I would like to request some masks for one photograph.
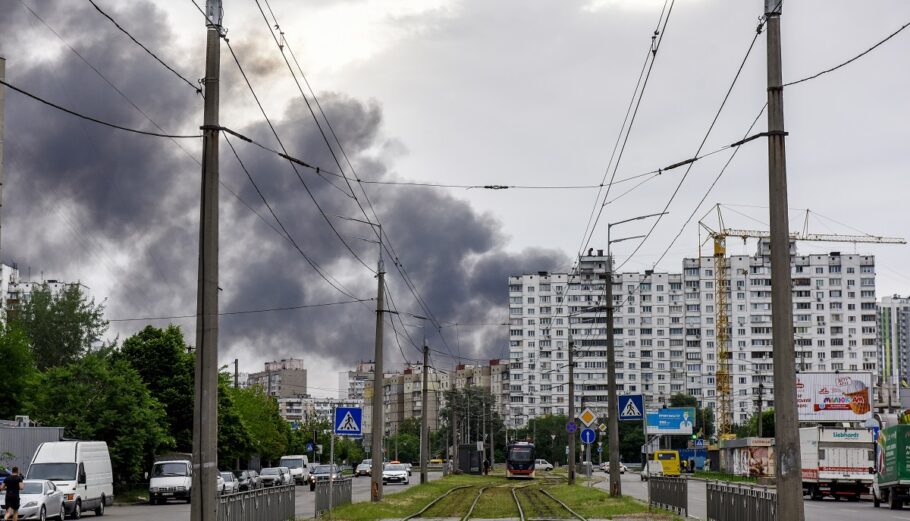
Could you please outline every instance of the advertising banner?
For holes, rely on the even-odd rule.
[[[695,408],[691,407],[683,407],[681,408],[673,408],[661,409],[654,411],[648,411],[646,416],[647,426],[647,433],[657,435],[691,435],[693,431],[693,425],[695,418]]]
[[[849,372],[829,373],[816,372],[812,373],[802,372],[796,375],[796,390],[799,421],[828,422],[862,422],[872,417],[872,373]]]

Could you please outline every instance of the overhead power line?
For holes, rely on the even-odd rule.
[[[153,58],[196,91],[197,94],[202,94],[202,90],[199,85],[192,82],[169,65],[160,58],[146,46],[139,41],[128,31],[124,28],[112,17],[98,6],[94,0],[88,0],[97,11],[111,22],[116,27]]]
[[[77,112],[54,103],[16,86],[4,80],[0,80],[1,84],[34,100],[58,110],[79,118],[98,124],[119,130],[137,134],[163,138],[180,139],[197,139],[202,137],[202,134],[186,135],[170,134],[146,131],[123,126],[112,123]]]
[[[815,79],[821,76],[837,70],[844,67],[868,54],[894,37],[910,26],[910,22],[907,22],[898,29],[866,50],[855,56],[833,67],[824,70],[810,76],[805,77],[801,79],[786,83],[782,86],[787,87]]]
[[[355,299],[343,301],[313,304],[308,304],[292,306],[266,308],[260,309],[220,312],[217,316],[227,316],[253,314],[282,311],[288,311],[315,308],[326,307],[372,301],[376,299],[371,298],[369,299]],[[160,316],[146,317],[124,318],[108,319],[108,322],[152,321],[157,320],[168,320],[192,318],[197,317],[197,314],[189,314],[185,315]]]

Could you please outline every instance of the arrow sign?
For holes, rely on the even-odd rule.
[[[618,418],[622,421],[643,421],[643,395],[625,395],[618,397],[618,406],[620,413]]]
[[[354,436],[357,437],[362,436],[362,408],[342,408],[340,407],[335,409],[334,429],[334,433],[340,435]]]
[[[583,444],[590,444],[594,442],[596,436],[594,429],[586,428],[581,431],[580,437]]]
[[[575,422],[571,421],[566,424],[566,429],[568,433],[575,433],[578,428],[577,424]]]
[[[597,448],[597,452],[600,453],[602,453],[603,449],[603,447],[599,446]]]

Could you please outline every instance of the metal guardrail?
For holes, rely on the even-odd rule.
[[[723,482],[706,482],[707,516],[708,521],[778,521],[776,490],[767,487]]]
[[[293,485],[285,485],[235,493],[218,497],[217,521],[286,521],[295,519],[295,490]]]
[[[669,510],[674,512],[684,517],[688,516],[688,480],[681,477],[664,477],[652,476],[648,478],[649,499],[650,505]]]
[[[330,508],[334,508],[352,502],[352,486],[353,482],[352,478],[346,478],[342,479],[337,479],[330,485],[330,481],[317,481],[315,491],[315,517],[319,517],[322,513],[327,512]]]

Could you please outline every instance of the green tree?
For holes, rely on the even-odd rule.
[[[152,394],[164,407],[167,414],[168,431],[175,440],[176,450],[182,452],[192,452],[192,445],[194,378],[194,356],[190,354],[182,332],[178,326],[171,325],[164,329],[149,326],[124,341],[120,349],[112,356],[126,361],[137,371]],[[219,402],[222,407],[231,406],[232,402],[223,403]]]
[[[286,454],[289,445],[290,427],[287,422],[280,416],[277,401],[267,395],[261,387],[257,386],[245,389],[234,389],[223,385],[223,392],[231,395],[234,408],[250,436],[252,452],[259,454],[265,462],[275,460]]]
[[[736,426],[735,430],[737,437],[753,437],[758,436],[758,425],[759,417],[757,413],[752,415],[746,423],[741,425]],[[775,435],[775,418],[773,409],[767,409],[762,411],[761,419],[762,423],[762,437],[769,437],[773,438]]]
[[[407,463],[419,463],[419,436],[407,433],[399,433],[387,439],[385,448],[388,460],[396,460]]]
[[[31,413],[41,424],[63,426],[66,436],[74,439],[107,441],[111,457],[115,483],[122,485],[137,481],[150,466],[154,456],[159,450],[173,448],[173,440],[166,432],[166,418],[164,409],[151,395],[136,371],[124,361],[111,359],[108,349],[88,354],[67,365],[51,368],[41,375],[36,385]]]
[[[239,470],[255,451],[252,435],[243,420],[235,402],[237,393],[230,386],[230,376],[222,372],[219,376],[218,407],[218,458],[219,468]],[[192,411],[192,404],[189,409]]]
[[[30,297],[8,311],[10,322],[20,327],[27,337],[38,368],[43,371],[48,368],[60,366],[75,361],[88,351],[107,329],[108,325],[103,318],[103,305],[97,304],[83,293],[82,286],[78,284],[69,285],[59,295],[54,295],[48,284],[43,284],[31,293]]]
[[[6,374],[0,380],[0,394],[3,398],[0,402],[0,418],[12,418],[16,415],[25,413],[26,398],[30,395],[34,382],[38,375],[33,356],[29,348],[29,341],[23,331],[15,325],[4,325],[0,322],[0,359],[6,369]]]
[[[405,419],[399,424],[398,428],[398,432],[404,434],[409,434],[420,437],[421,423],[421,417],[411,417]]]

